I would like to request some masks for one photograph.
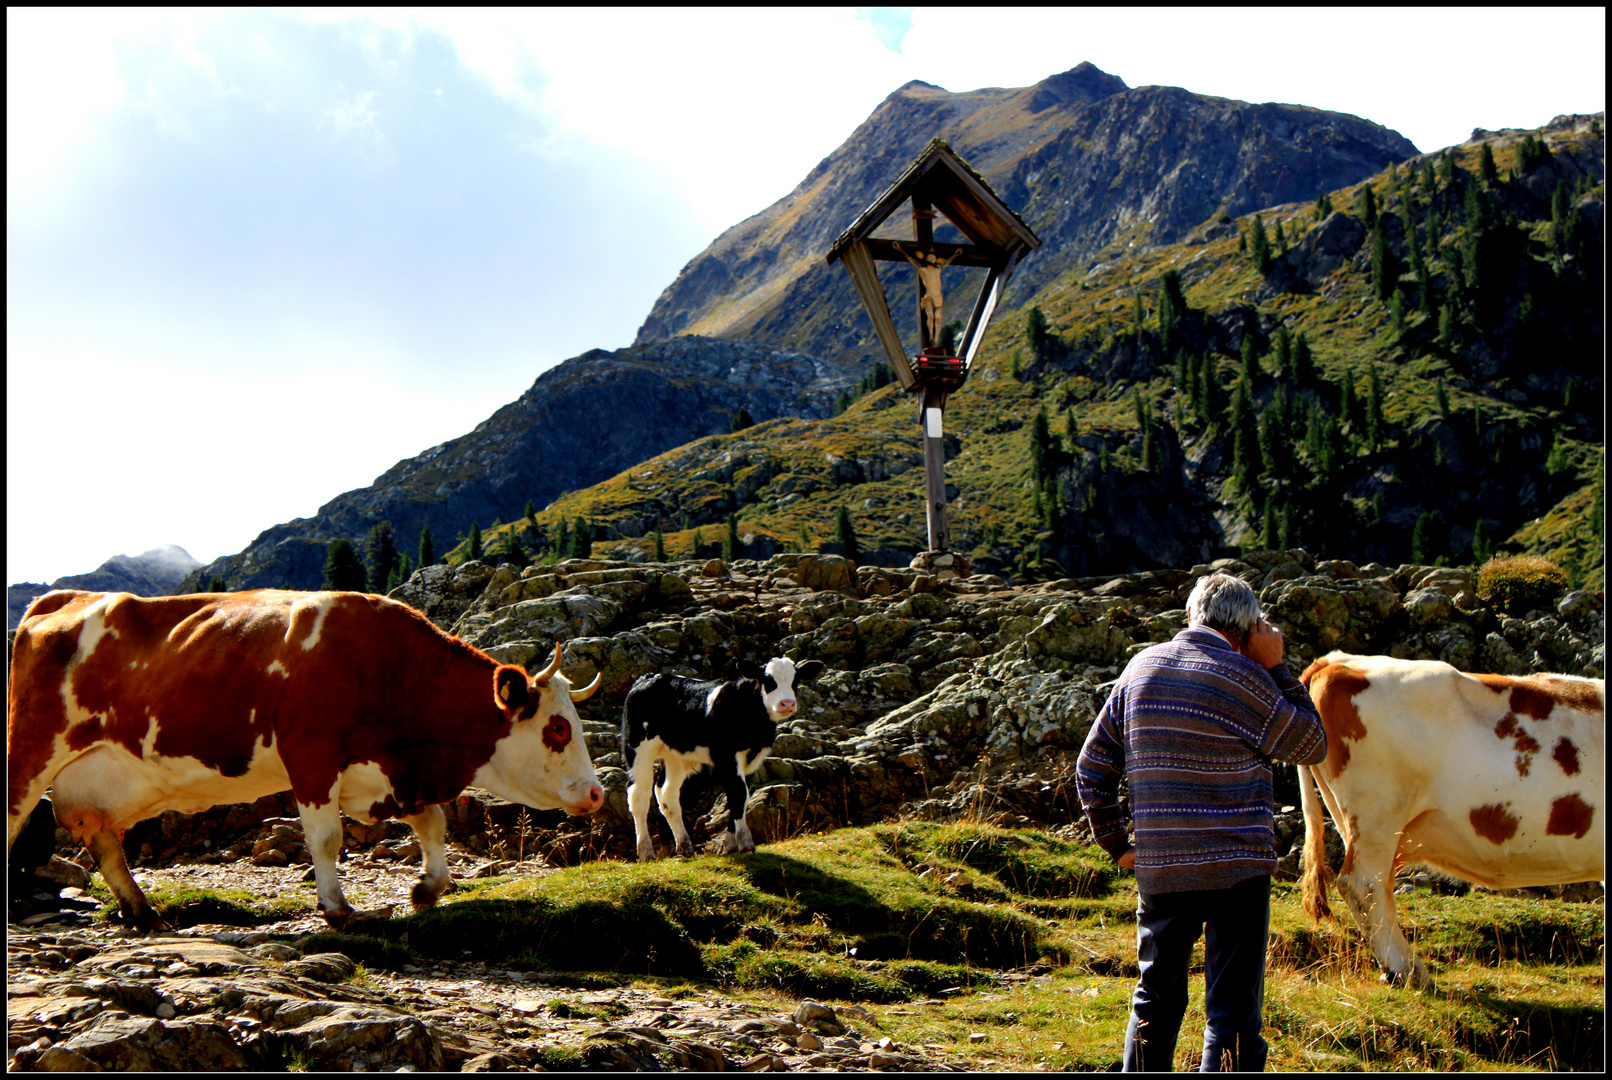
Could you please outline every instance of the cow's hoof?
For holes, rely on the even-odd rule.
[[[321,913],[329,925],[333,928],[339,930],[343,929],[354,914],[354,909],[349,906],[344,906],[343,908],[334,910],[322,910]]]
[[[696,853],[692,843],[689,839],[685,838],[678,841],[676,847],[677,855],[681,857],[691,857]]]
[[[420,881],[415,884],[411,892],[411,903],[415,911],[422,911],[434,906],[441,894],[424,881]]]
[[[653,844],[640,844],[637,849],[637,859],[644,862],[653,861],[656,857]]]

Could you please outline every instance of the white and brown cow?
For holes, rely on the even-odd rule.
[[[1345,842],[1337,885],[1389,979],[1430,988],[1431,980],[1399,928],[1392,894],[1395,872],[1401,865],[1424,864],[1492,889],[1600,880],[1604,875],[1604,680],[1555,675],[1516,677],[1462,673],[1446,663],[1333,653],[1314,662],[1302,676],[1325,724],[1329,749],[1325,761],[1298,771],[1306,824],[1304,903],[1313,918],[1331,917],[1326,898],[1323,820],[1313,787],[1319,790]]]
[[[412,894],[416,907],[429,907],[452,885],[445,858],[445,804],[471,784],[535,808],[592,814],[604,800],[572,706],[598,687],[573,691],[559,669],[561,651],[535,676],[445,634],[410,606],[361,593],[264,591],[144,598],[125,593],[54,591],[33,602],[17,631],[8,698],[8,852],[41,795],[51,787],[57,820],[94,853],[127,921],[146,928],[160,922],[127,868],[120,838],[130,825],[170,809],[188,813],[291,789],[298,804],[325,918],[338,927],[352,914],[336,876],[343,812],[365,823],[393,816],[411,825],[421,841],[423,873]]]

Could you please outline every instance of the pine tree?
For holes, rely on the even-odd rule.
[[[653,560],[658,563],[667,562],[663,533],[658,520],[653,531]]]
[[[1314,218],[1318,221],[1322,220],[1333,212],[1333,209],[1329,193],[1323,192],[1317,199],[1314,210]]]
[[[1277,329],[1275,355],[1276,375],[1280,378],[1291,378],[1296,374],[1293,363],[1292,343],[1292,336],[1285,324]]]
[[[528,499],[525,504],[524,515],[530,529],[535,530],[537,526],[535,515],[535,506],[532,500]]]
[[[836,533],[836,542],[840,545],[843,555],[855,563],[860,557],[859,547],[853,523],[847,507],[842,505],[837,508],[835,527]]]
[[[1261,216],[1256,214],[1253,222],[1252,255],[1253,262],[1258,272],[1262,275],[1268,271],[1272,259],[1270,245]]]
[[[1049,336],[1048,323],[1043,311],[1037,306],[1033,306],[1028,314],[1026,328],[1026,339],[1033,353],[1038,359],[1042,357]]]
[[[1254,480],[1264,472],[1265,462],[1261,451],[1247,382],[1240,380],[1233,392],[1231,411],[1231,425],[1233,433],[1233,475],[1241,491],[1250,491]]]
[[[1546,472],[1550,477],[1555,478],[1567,473],[1572,467],[1567,451],[1567,446],[1560,429],[1555,434],[1545,465]]]
[[[367,547],[367,577],[368,591],[379,594],[387,592],[387,582],[398,565],[399,557],[390,520],[376,523],[370,530]]]
[[[747,409],[742,404],[730,419],[729,433],[736,433],[754,425],[755,421]]]
[[[1447,559],[1448,537],[1442,516],[1437,509],[1424,511],[1417,519],[1411,536],[1411,563],[1421,565],[1435,565]]]
[[[738,516],[736,511],[729,513],[726,523],[727,527],[723,547],[723,557],[726,562],[732,563],[737,557],[741,550],[741,542],[739,536]]]
[[[1292,380],[1296,386],[1302,388],[1312,385],[1314,381],[1314,368],[1313,357],[1306,333],[1301,331],[1297,338],[1294,348],[1292,366]]]
[[[1498,171],[1490,143],[1486,141],[1482,145],[1480,155],[1480,176],[1484,187],[1494,187],[1499,181]]]
[[[579,514],[573,522],[572,533],[572,545],[575,557],[584,559],[591,557],[593,536],[591,523],[586,520]]]
[[[423,524],[418,546],[418,561],[421,568],[434,565],[436,561],[436,555],[434,545],[434,538],[428,526]]]
[[[1369,182],[1362,186],[1359,201],[1361,216],[1367,228],[1372,230],[1376,227],[1378,219],[1376,200],[1373,188]]]
[[[478,522],[473,521],[471,526],[469,556],[470,560],[481,560],[484,555],[482,534]]]
[[[362,562],[350,541],[339,537],[327,546],[327,557],[324,565],[322,589],[348,591],[362,591],[366,583],[366,573]]]
[[[1442,419],[1447,422],[1450,414],[1447,392],[1441,376],[1436,382],[1435,389],[1437,406]]]
[[[805,523],[803,522],[801,526],[798,540],[801,553],[809,553],[813,551],[815,546]]]
[[[1344,421],[1349,422],[1357,435],[1360,426],[1359,419],[1359,403],[1355,388],[1352,371],[1345,370],[1341,391],[1341,400],[1340,407]]]
[[[1044,405],[1038,409],[1033,419],[1030,435],[1030,465],[1032,482],[1038,486],[1047,473],[1049,452],[1051,445],[1050,431]]]
[[[1240,348],[1241,376],[1251,390],[1256,384],[1260,371],[1252,329],[1245,329]]]
[[[1395,290],[1390,299],[1390,309],[1393,325],[1397,336],[1403,338],[1406,333],[1406,326],[1402,295],[1399,291]]]
[[[220,593],[229,591],[225,577],[214,575],[209,580],[206,591],[210,593]]]
[[[1480,565],[1487,561],[1493,555],[1494,545],[1484,520],[1480,518],[1474,526],[1472,544],[1472,565]]]
[[[1279,528],[1277,520],[1276,503],[1275,499],[1267,499],[1265,503],[1260,538],[1259,542],[1264,549],[1271,550],[1276,548],[1279,542]]]
[[[1450,149],[1446,148],[1439,157],[1439,166],[1438,170],[1439,182],[1442,187],[1448,188],[1454,184],[1455,163],[1453,155]]]
[[[1281,550],[1285,551],[1292,550],[1295,545],[1294,539],[1293,506],[1291,502],[1283,503],[1280,513],[1278,545]]]
[[[564,560],[571,557],[571,542],[568,523],[562,516],[557,525],[552,549],[555,560]]]
[[[1438,319],[1438,330],[1437,343],[1442,350],[1449,351],[1453,348],[1455,331],[1454,316],[1452,305],[1446,304],[1440,308]]]
[[[1383,223],[1383,219],[1380,215],[1372,234],[1371,247],[1371,275],[1378,299],[1386,301],[1394,289],[1397,281],[1397,271],[1393,254],[1389,248]]]
[[[1366,424],[1368,445],[1374,453],[1380,449],[1385,426],[1382,408],[1382,395],[1380,381],[1375,363],[1370,368]]]
[[[701,548],[704,546],[700,527],[696,527],[693,534],[691,557],[695,558],[699,557]]]

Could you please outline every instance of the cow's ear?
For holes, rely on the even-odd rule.
[[[811,681],[820,675],[826,667],[821,661],[809,660],[796,664],[796,681]]]
[[[735,662],[735,669],[740,677],[759,681],[765,673],[761,667],[753,662],[741,659]]]
[[[512,713],[517,713],[526,707],[529,699],[529,690],[528,677],[523,668],[512,665],[500,665],[494,672],[494,688],[495,700],[500,707]]]

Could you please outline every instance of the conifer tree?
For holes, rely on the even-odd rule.
[[[1369,379],[1367,410],[1367,439],[1370,449],[1375,452],[1379,450],[1384,432],[1384,419],[1382,409],[1382,395],[1380,381],[1375,363],[1371,364]]]
[[[1256,385],[1258,376],[1260,372],[1252,330],[1245,329],[1240,348],[1241,376],[1251,390]]]
[[[362,562],[350,541],[342,537],[330,542],[327,548],[327,557],[324,565],[322,589],[342,591],[362,591],[366,583],[366,572]]]
[[[859,547],[853,523],[847,507],[841,504],[837,509],[835,526],[836,532],[836,541],[841,547],[843,555],[855,563],[860,557]]]
[[[1494,550],[1494,545],[1483,519],[1479,518],[1474,527],[1472,543],[1472,565],[1480,565],[1488,561]]]
[[[1447,422],[1450,414],[1447,392],[1442,376],[1435,383],[1436,402],[1441,418]]]
[[[1285,551],[1290,550],[1294,547],[1293,506],[1291,502],[1283,503],[1280,513],[1280,519],[1278,545],[1280,549]]]
[[[1275,549],[1279,542],[1279,530],[1276,511],[1276,501],[1268,498],[1265,503],[1260,539],[1261,546],[1268,550]]]
[[[367,548],[368,563],[367,570],[368,591],[379,594],[387,592],[387,582],[398,565],[399,557],[390,520],[376,523],[370,530]]]
[[[1037,485],[1041,483],[1048,469],[1048,459],[1051,442],[1050,430],[1044,406],[1040,406],[1033,420],[1030,435],[1030,465],[1032,482]]]
[[[428,526],[423,524],[418,546],[418,563],[421,568],[434,565],[436,561],[436,555],[434,545],[434,538]]]
[[[1440,154],[1438,173],[1440,185],[1446,188],[1454,184],[1455,161],[1451,149],[1447,148]]]
[[[691,548],[692,546],[691,557],[698,558],[702,547],[704,546],[700,527],[696,527],[693,534]]]
[[[653,532],[653,560],[658,563],[666,562],[667,560],[662,529],[658,519]]]
[[[742,404],[730,419],[729,433],[736,433],[754,425],[755,421],[746,408]]]
[[[1268,271],[1271,261],[1271,252],[1270,245],[1261,216],[1257,214],[1254,217],[1252,235],[1252,259],[1257,270],[1262,275]]]
[[[1275,243],[1277,251],[1283,254],[1287,253],[1288,247],[1282,222],[1279,218],[1275,224]]]
[[[1043,311],[1037,306],[1033,306],[1028,314],[1026,328],[1026,338],[1032,352],[1038,359],[1042,357],[1048,338],[1048,324]]]
[[[1297,338],[1294,348],[1292,366],[1292,380],[1296,386],[1302,388],[1312,385],[1314,381],[1314,368],[1313,357],[1306,333],[1301,331]]]
[[[809,532],[804,521],[801,525],[798,541],[801,553],[811,553],[814,549],[814,545]]]
[[[1333,209],[1330,197],[1330,193],[1324,192],[1318,196],[1314,210],[1314,218],[1318,221],[1322,220],[1333,212]]]
[[[1359,419],[1359,404],[1355,388],[1352,371],[1345,370],[1341,391],[1341,410],[1344,420],[1350,423],[1358,436],[1360,426]]]
[[[1265,464],[1259,445],[1258,433],[1249,396],[1250,392],[1246,381],[1240,380],[1233,392],[1231,420],[1233,435],[1233,475],[1240,490],[1246,492],[1252,489],[1253,481],[1264,472]]]
[[[1375,229],[1378,219],[1376,200],[1372,185],[1368,182],[1362,186],[1359,201],[1361,216],[1367,229]]]
[[[1276,375],[1280,378],[1292,378],[1296,373],[1293,365],[1292,342],[1292,336],[1285,324],[1278,328],[1275,345],[1275,357]]]
[[[723,559],[731,564],[737,557],[741,549],[737,511],[732,511],[728,516],[726,534],[723,547]]]
[[[1372,279],[1378,299],[1386,301],[1395,288],[1397,273],[1392,252],[1389,248],[1383,223],[1383,219],[1380,215],[1372,234],[1370,263]]]
[[[1393,325],[1397,336],[1403,338],[1406,333],[1406,326],[1402,295],[1399,291],[1395,290],[1390,299],[1390,309]]]
[[[227,585],[225,578],[221,576],[215,575],[210,578],[207,588],[207,592],[212,593],[220,593],[229,591]]]
[[[593,537],[591,523],[586,520],[579,514],[573,522],[572,533],[572,545],[575,557],[580,558],[591,558]]]
[[[568,522],[561,516],[558,522],[553,544],[553,554],[556,560],[563,560],[571,557],[571,542]]]
[[[537,526],[535,515],[535,506],[532,500],[528,499],[525,504],[524,515],[529,527],[534,531]]]
[[[474,521],[472,523],[469,541],[469,560],[481,560],[484,555],[482,534],[478,522]]]

